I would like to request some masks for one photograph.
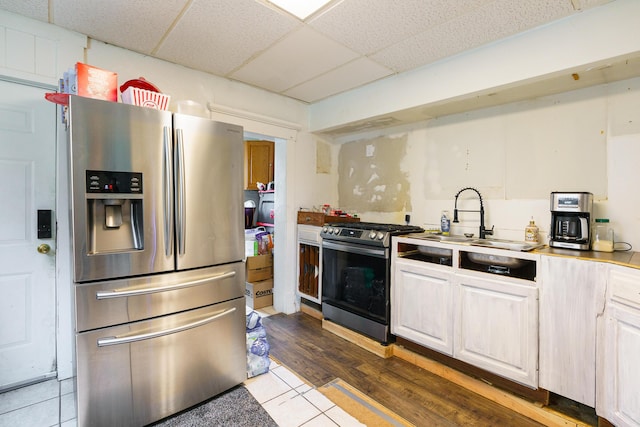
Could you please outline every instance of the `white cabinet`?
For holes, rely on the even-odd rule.
[[[595,408],[596,376],[596,316],[603,311],[605,296],[606,264],[565,257],[543,256],[541,260],[540,305],[540,349],[539,384],[542,388],[582,403]]]
[[[598,396],[596,409],[598,414],[619,427],[628,426],[640,426],[640,370],[638,365],[640,361],[640,271],[626,268],[611,267],[609,279],[609,296],[604,318],[604,340],[603,345],[599,347],[598,359]]]
[[[392,333],[398,336],[535,389],[538,383],[538,290],[536,282],[538,255],[486,248],[428,242],[408,237],[394,237],[392,247],[392,281],[391,285],[392,305],[391,309]],[[469,252],[481,255],[480,260],[496,260],[514,257],[520,259],[516,268],[498,268],[494,265],[472,262]]]
[[[535,388],[538,382],[537,367],[538,345],[538,311],[537,288],[534,283],[505,279],[498,280],[475,276],[460,274],[456,277],[454,357],[458,359],[528,386]]]
[[[453,326],[452,275],[451,268],[446,266],[431,266],[427,263],[400,259],[395,262],[392,295],[393,306],[391,311],[392,333],[448,355],[453,355]]]

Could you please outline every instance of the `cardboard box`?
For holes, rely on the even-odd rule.
[[[273,258],[271,254],[267,255],[262,255],[247,257],[246,260],[246,282],[258,282],[273,278]]]
[[[100,99],[117,102],[117,73],[105,70],[86,64],[78,62],[75,67],[76,79],[77,82],[76,87],[77,95],[92,98]]]
[[[273,305],[273,279],[266,280],[253,282],[246,282],[245,293],[246,301],[246,305],[253,309],[271,306]]]

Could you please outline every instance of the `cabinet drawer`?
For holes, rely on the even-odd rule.
[[[610,272],[611,299],[620,303],[640,308],[640,272],[633,274],[613,269]]]
[[[297,217],[297,224],[304,224],[318,226],[322,226],[324,223],[324,219],[325,215],[321,212],[317,212],[299,211]]]
[[[358,222],[360,221],[360,218],[356,218],[352,217],[331,215],[326,215],[322,212],[298,211],[297,218],[297,223],[302,224],[318,226],[322,226],[326,223],[335,223]]]
[[[77,384],[78,426],[138,426],[147,425],[212,397],[246,380],[245,297],[221,303],[140,322],[135,322],[76,334],[77,362]],[[190,327],[177,333],[172,331],[182,327]]]
[[[298,226],[298,240],[303,241],[307,243],[317,243],[319,247],[322,243],[322,239],[320,236],[321,227],[317,226],[300,224]]]

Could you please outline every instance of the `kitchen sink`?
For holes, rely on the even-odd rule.
[[[425,255],[435,257],[451,258],[453,253],[451,249],[442,248],[438,247],[426,246],[418,246],[417,248],[419,252]]]
[[[513,251],[526,252],[544,246],[542,243],[533,243],[521,241],[487,238],[481,239],[457,235],[445,235],[429,233],[421,233],[417,234],[411,234],[410,237],[435,242],[452,243],[486,247],[509,250]]]
[[[427,233],[423,233],[419,234],[415,234],[410,236],[413,238],[423,239],[426,240],[439,242],[462,243],[471,243],[474,239],[469,237],[454,235],[446,235]]]
[[[501,256],[490,254],[472,252],[468,252],[467,256],[469,260],[475,263],[480,264],[491,266],[496,266],[510,268],[517,268],[521,267],[526,264],[527,260],[505,256]]]
[[[508,240],[492,239],[475,239],[470,242],[471,245],[476,246],[490,247],[494,248],[505,249],[515,251],[530,251],[537,248],[544,246],[543,244]]]

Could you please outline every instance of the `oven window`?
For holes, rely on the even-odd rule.
[[[385,323],[388,323],[389,279],[389,261],[387,257],[345,251],[336,249],[323,248],[323,254],[322,303],[333,305],[359,315]]]

